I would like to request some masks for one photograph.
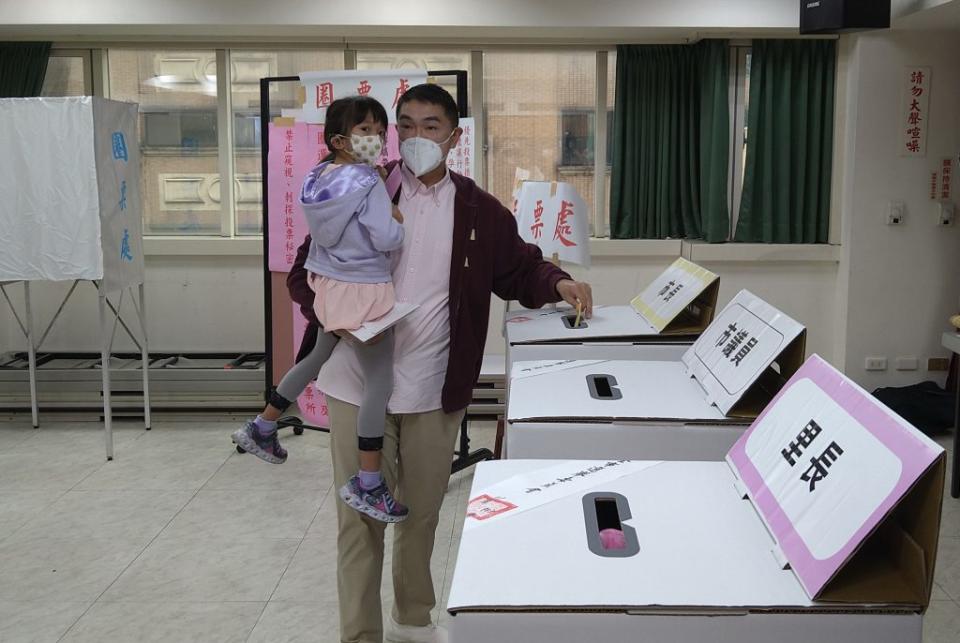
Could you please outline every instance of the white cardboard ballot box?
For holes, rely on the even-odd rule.
[[[510,375],[505,453],[508,458],[617,458],[681,460],[721,460],[750,423],[804,361],[805,328],[747,291],[741,291],[678,361],[562,360],[514,363]]]
[[[142,229],[136,104],[89,97],[0,99],[0,195],[0,281],[75,280],[102,280],[101,291],[112,292],[143,283]]]
[[[508,369],[513,362],[554,359],[621,359],[678,360],[712,320],[716,309],[719,284],[719,276],[682,258],[678,259],[627,305],[594,306],[592,318],[576,325],[576,310],[566,305],[553,309],[507,311],[504,332],[506,340]],[[624,347],[630,347],[629,357],[624,357]]]
[[[815,355],[795,375],[729,453],[726,462],[590,461],[516,460],[481,463],[476,470],[448,603],[452,642],[509,641],[575,643],[589,640],[736,643],[919,643],[934,576],[945,465],[945,451]],[[611,529],[620,539],[604,539]]]

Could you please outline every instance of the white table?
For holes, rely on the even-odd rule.
[[[954,433],[953,460],[951,478],[951,495],[954,499],[960,497],[960,455],[960,381],[958,385],[956,404],[954,418]],[[960,356],[960,333],[944,332],[942,338],[942,345],[956,354]],[[957,377],[960,378],[960,372]]]

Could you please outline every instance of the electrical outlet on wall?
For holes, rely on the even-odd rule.
[[[937,225],[943,227],[952,226],[954,221],[955,213],[954,205],[952,201],[941,201],[936,204],[935,210]]]
[[[883,371],[887,370],[887,357],[867,357],[865,361],[865,370],[870,371]]]
[[[927,371],[948,371],[949,367],[950,359],[948,358],[928,358]]]
[[[887,225],[903,225],[905,221],[906,207],[904,203],[900,201],[891,201],[888,205],[888,210],[886,216],[886,221]]]
[[[901,371],[914,371],[919,369],[919,361],[917,357],[898,357],[896,360],[896,370]]]

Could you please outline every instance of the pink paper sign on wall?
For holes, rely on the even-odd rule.
[[[276,272],[289,272],[295,261],[297,249],[309,232],[299,204],[300,190],[305,177],[329,152],[323,140],[324,126],[299,122],[293,125],[282,125],[270,124],[268,163],[270,170],[268,177],[268,204],[269,270]],[[398,139],[395,126],[389,127],[383,162],[399,159]]]
[[[317,390],[314,379],[306,388],[297,399],[297,404],[305,421],[313,426],[327,428],[329,427],[328,407],[325,396]],[[303,336],[308,324],[306,320],[301,313],[299,305],[293,303],[293,328],[294,356],[299,352]]]

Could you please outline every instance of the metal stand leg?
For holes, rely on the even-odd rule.
[[[951,482],[951,496],[954,498],[960,498],[960,362],[957,365],[957,388],[955,404],[953,447],[953,456]]]
[[[146,309],[145,308],[145,293],[144,284],[139,284],[139,305],[138,312],[143,340],[141,346],[141,364],[143,379],[143,394],[145,430],[151,430],[151,415],[149,385],[149,361],[148,342]]]
[[[26,335],[28,346],[28,360],[29,382],[31,401],[32,424],[34,428],[39,428],[38,409],[37,382],[36,345],[34,340],[30,282],[24,280],[25,315],[26,325]]]
[[[451,473],[455,473],[474,465],[482,461],[493,459],[494,455],[490,450],[485,448],[479,449],[471,453],[469,450],[470,439],[468,433],[469,421],[466,414],[461,424],[460,435],[460,445],[459,449],[456,453],[457,457],[453,462],[451,468]]]
[[[113,460],[112,419],[111,388],[110,377],[110,360],[112,333],[107,323],[106,309],[107,310],[106,294],[101,291],[98,295],[100,324],[101,328],[101,355],[102,391],[104,414],[106,456],[108,461]]]

